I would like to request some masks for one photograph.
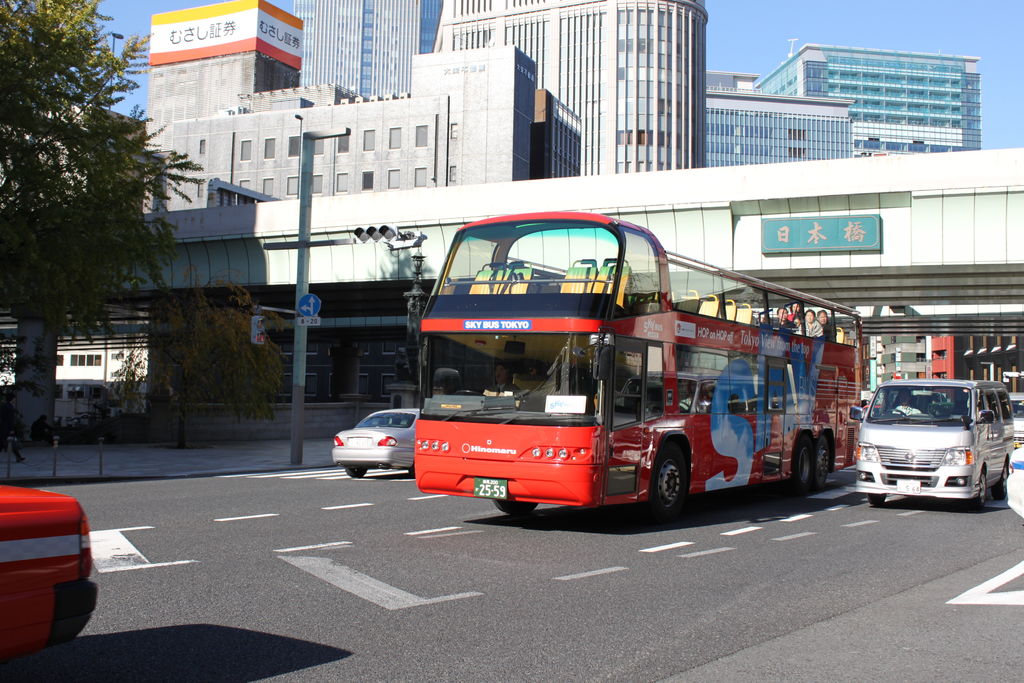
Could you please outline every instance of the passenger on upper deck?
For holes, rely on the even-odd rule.
[[[818,321],[816,313],[813,309],[807,309],[804,319],[804,332],[806,336],[815,337],[819,337],[823,335],[823,331],[822,327]]]

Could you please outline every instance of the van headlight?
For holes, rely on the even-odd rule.
[[[950,448],[946,450],[941,464],[944,466],[955,465],[961,466],[964,465],[970,465],[974,463],[973,455],[970,448],[962,447]]]
[[[871,444],[859,443],[857,450],[857,460],[865,462],[879,462],[879,456],[877,448]]]

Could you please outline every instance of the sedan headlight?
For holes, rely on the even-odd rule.
[[[955,465],[970,465],[974,463],[973,454],[970,448],[961,447],[947,449],[943,457],[942,466]]]
[[[871,444],[859,443],[857,450],[857,460],[865,462],[879,462],[879,456],[877,448]]]

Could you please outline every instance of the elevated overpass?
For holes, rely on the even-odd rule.
[[[1024,329],[1024,148],[926,155],[877,157],[561,179],[315,197],[312,210],[313,240],[342,237],[355,228],[383,224],[426,232],[424,278],[433,280],[455,229],[470,220],[499,214],[549,210],[595,211],[643,225],[655,232],[667,249],[863,309],[869,334],[1017,334]],[[266,305],[290,305],[294,290],[295,251],[264,251],[264,244],[295,239],[298,208],[296,200],[190,210],[168,214],[178,230],[178,256],[165,275],[179,287],[190,269],[203,281],[228,278],[253,290]],[[322,247],[311,250],[311,289],[324,299],[324,326],[316,334],[350,337],[396,335],[404,329],[405,303],[402,295],[410,286],[412,271],[410,254],[367,245]],[[797,244],[798,229],[831,219],[849,222],[867,216],[877,230],[877,242],[836,249],[837,243]],[[793,237],[787,244],[771,243],[777,222],[792,223]]]

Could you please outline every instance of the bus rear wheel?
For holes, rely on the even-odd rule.
[[[812,478],[810,488],[811,491],[820,491],[825,487],[830,469],[831,463],[831,451],[828,438],[822,433],[814,442],[814,458],[812,470]]]
[[[505,500],[493,500],[495,506],[502,512],[509,515],[516,516],[526,515],[531,513],[536,508],[538,504],[529,502]]]
[[[793,495],[805,495],[811,490],[813,478],[814,464],[814,446],[810,438],[806,434],[799,437],[794,449],[792,461],[792,470],[789,484]]]
[[[680,514],[689,489],[689,470],[687,460],[677,445],[670,443],[663,446],[656,457],[652,470],[648,502],[651,515],[659,523],[674,521]]]

